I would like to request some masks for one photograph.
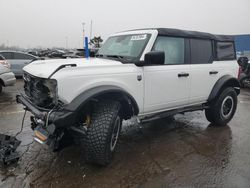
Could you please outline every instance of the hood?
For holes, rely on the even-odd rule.
[[[88,68],[89,67],[104,67],[117,65],[121,65],[122,63],[118,61],[105,59],[99,58],[88,58],[90,59],[82,58],[78,58],[76,59],[63,59],[43,60],[38,60],[31,63],[24,67],[23,70],[28,73],[37,77],[46,78],[47,78],[61,66],[61,65],[74,64],[77,66],[73,68],[81,67],[84,68],[84,67]],[[66,67],[60,70],[66,69],[69,69],[73,67]],[[59,69],[58,72],[60,71]]]

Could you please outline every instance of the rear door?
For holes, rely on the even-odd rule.
[[[211,40],[201,39],[190,39],[190,52],[191,56],[190,63],[191,61],[190,72],[191,72],[190,77],[191,81],[190,94],[190,104],[197,104],[201,103],[206,102],[211,91],[215,83],[218,79],[218,75],[219,71],[213,66],[213,59],[214,61],[213,52],[213,45]]]
[[[188,105],[189,96],[189,92],[190,76],[189,78],[190,70],[190,65],[186,61],[187,57],[186,48],[186,39],[182,38],[172,37],[158,36],[152,50],[155,51],[165,51],[165,65],[152,65],[143,67],[144,71],[144,79],[145,77],[144,86],[144,113],[147,114],[159,111],[163,111],[174,108]]]

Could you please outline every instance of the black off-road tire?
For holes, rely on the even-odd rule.
[[[0,93],[2,93],[3,87],[1,83],[0,84]]]
[[[208,121],[212,123],[213,126],[225,126],[233,117],[235,113],[237,106],[237,94],[235,90],[231,87],[228,87],[223,90],[215,101],[211,104],[210,108],[205,110],[205,114]],[[224,106],[226,102],[229,102],[228,106],[232,106],[233,107],[226,109],[230,111],[229,112],[224,114],[222,105]],[[224,115],[226,114],[227,116]]]
[[[91,163],[100,165],[104,166],[108,165],[111,161],[118,141],[121,128],[122,121],[121,110],[121,105],[119,102],[110,100],[105,100],[95,104],[91,118],[91,123],[87,131],[86,136],[84,140],[85,154],[85,159],[87,163]],[[118,137],[113,149],[112,150],[111,143],[112,139],[113,131],[118,129],[119,127],[118,133]]]

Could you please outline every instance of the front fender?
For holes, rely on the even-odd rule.
[[[134,106],[133,107],[136,115],[137,114],[139,113],[139,108],[137,103],[133,96],[132,96],[127,92],[121,88],[116,86],[103,85],[105,86],[100,86],[92,88],[82,93],[75,98],[71,103],[67,105],[66,109],[70,111],[78,111],[90,100],[96,97],[104,94],[113,93],[118,93],[124,96],[129,103]]]

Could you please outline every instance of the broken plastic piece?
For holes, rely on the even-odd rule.
[[[19,155],[16,151],[17,147],[20,145],[21,141],[17,140],[15,137],[2,134],[0,134],[0,162],[4,163],[2,164],[7,164],[18,160],[20,156]]]

